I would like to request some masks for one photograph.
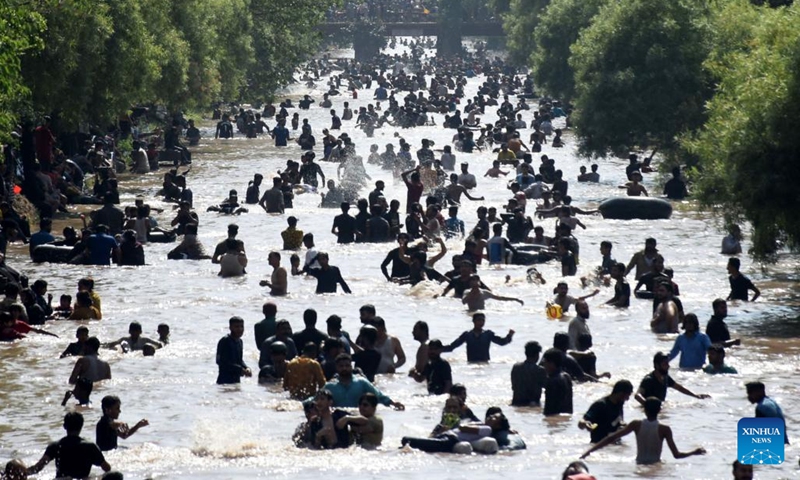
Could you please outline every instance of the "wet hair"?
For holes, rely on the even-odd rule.
[[[653,358],[653,362],[654,366],[656,366],[660,365],[663,361],[667,360],[668,362],[669,358],[665,353],[659,351],[655,354]]]
[[[623,393],[627,393],[629,394],[633,392],[633,386],[631,382],[627,380],[621,380],[616,382],[612,390],[612,394]]]
[[[317,314],[316,310],[308,308],[304,311],[303,318],[304,324],[307,326],[312,326],[316,324],[317,320]]]
[[[457,396],[461,394],[466,394],[466,387],[462,384],[460,383],[452,384],[449,394],[453,396]]]
[[[84,326],[80,326],[82,327],[78,327],[76,331],[76,334],[87,333],[87,335],[89,331],[88,327]]]
[[[232,326],[235,324],[244,324],[244,319],[238,316],[234,316],[229,319],[229,325]]]
[[[661,400],[655,397],[649,397],[645,399],[644,408],[645,413],[648,418],[656,417],[661,410],[662,402]]]
[[[371,314],[374,315],[376,314],[376,310],[374,306],[374,305],[369,304],[365,304],[360,307],[359,312],[366,312]]]
[[[79,412],[70,412],[65,415],[63,425],[64,429],[68,432],[79,432],[82,430],[84,423],[84,419],[83,415]]]
[[[687,322],[689,322],[694,323],[695,327],[699,330],[699,321],[695,313],[689,313],[685,315],[683,323],[683,327],[685,330]]]
[[[378,400],[377,396],[373,393],[369,392],[362,394],[359,400],[359,404],[363,402],[369,403],[372,407],[377,407],[378,401]]]
[[[728,266],[730,266],[734,268],[738,271],[739,271],[741,264],[741,263],[740,259],[736,258],[730,258],[728,261]]]
[[[765,391],[765,386],[762,382],[758,381],[752,381],[754,382],[749,382],[745,384],[745,386],[747,393],[754,392],[761,392]]]
[[[328,338],[323,341],[322,347],[323,353],[327,354],[332,350],[344,348],[343,343],[339,339],[333,338]]]
[[[142,330],[142,326],[139,322],[135,321],[129,324],[129,331],[137,331],[141,333],[143,329]]]
[[[541,345],[535,341],[530,341],[525,344],[525,353],[526,357],[534,358],[538,358],[541,353],[542,349]]]
[[[576,345],[579,350],[587,350],[593,347],[592,335],[588,333],[581,333],[577,339],[577,345]]]
[[[89,293],[85,291],[79,291],[76,295],[76,303],[80,306],[89,307],[93,306],[93,301]]]
[[[104,414],[108,409],[112,408],[116,405],[122,403],[119,397],[112,395],[108,395],[102,398],[101,403],[102,410]]]
[[[330,390],[326,389],[321,389],[316,393],[315,398],[324,397],[331,401],[333,400],[333,396]]]
[[[429,334],[429,327],[426,321],[417,321],[414,326],[414,328],[419,328],[427,334]]]
[[[721,305],[726,304],[726,300],[720,298],[716,298],[712,303],[712,309],[715,310]]]
[[[609,241],[602,241],[600,245],[605,248],[612,249],[613,246],[611,242]]]
[[[561,368],[563,361],[563,355],[564,355],[562,351],[555,348],[551,348],[546,351],[543,356],[543,360],[552,364],[557,368]]]
[[[553,347],[563,351],[568,349],[570,341],[568,333],[563,332],[558,332],[554,334]]]

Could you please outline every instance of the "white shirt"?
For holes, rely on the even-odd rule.
[[[317,269],[321,268],[320,264],[314,258],[318,256],[318,252],[315,247],[311,247],[313,248],[308,249],[306,253],[305,261],[304,266],[313,269]],[[313,260],[313,263],[309,263]]]

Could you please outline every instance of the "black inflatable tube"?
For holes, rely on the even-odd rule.
[[[31,255],[33,263],[41,263],[45,262],[54,263],[67,263],[71,260],[73,247],[48,245],[46,244],[35,247]]]
[[[638,219],[652,220],[659,219],[669,219],[672,212],[672,205],[667,201],[659,198],[645,197],[614,197],[604,201],[599,205],[598,209],[604,218],[625,220]]]
[[[152,232],[147,236],[148,242],[155,243],[171,243],[176,241],[177,236],[174,234],[162,232]]]

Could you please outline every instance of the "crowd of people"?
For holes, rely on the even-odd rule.
[[[465,345],[467,362],[490,362],[492,345],[511,345],[515,331],[501,335],[487,328],[486,301],[524,301],[496,294],[481,281],[480,270],[490,265],[527,264],[529,283],[548,284],[534,264],[558,261],[563,277],[576,277],[580,260],[579,228],[587,228],[577,216],[597,213],[572,206],[568,180],[550,155],[539,155],[543,145],[562,146],[568,141],[553,123],[568,125],[569,106],[535,95],[532,80],[499,61],[476,57],[423,61],[422,45],[412,42],[409,54],[378,57],[372,64],[322,59],[311,63],[305,75],[310,79],[330,74],[329,91],[320,99],[286,100],[254,110],[217,108],[214,136],[223,140],[238,135],[272,138],[278,148],[296,142],[303,152],[262,189],[263,175],[257,173],[247,186],[243,204],[234,189],[211,213],[233,216],[259,206],[270,215],[287,215],[297,195],[320,195],[320,208],[341,208],[330,228],[338,243],[386,243],[388,252],[380,268],[387,281],[414,286],[422,282],[440,284],[441,295],[459,297],[470,311],[473,327],[448,343],[435,337],[424,318],[413,327],[418,349],[410,361],[399,339],[388,333],[387,322],[371,304],[360,306],[358,335],[352,339],[336,314],[327,317],[325,331],[317,329],[317,310],[308,308],[299,331],[278,315],[278,303],[291,289],[294,276],[314,277],[317,294],[352,293],[344,272],[331,263],[337,253],[317,250],[314,232],[298,230],[298,218],[287,216],[282,249],[269,252],[270,278],[259,282],[275,298],[263,305],[264,318],[253,326],[259,368],[245,363],[245,320],[235,315],[228,320],[230,332],[216,344],[217,384],[234,384],[253,376],[262,384],[280,383],[290,397],[303,403],[305,417],[292,439],[300,448],[346,448],[354,443],[371,449],[382,445],[384,425],[377,404],[403,411],[406,407],[376,386],[383,374],[396,373],[408,362],[408,375],[444,400],[441,419],[427,438],[404,437],[399,446],[431,452],[486,453],[525,448],[524,433],[513,430],[501,406],[493,406],[480,418],[468,407],[466,386],[455,381],[446,355]],[[5,204],[0,242],[4,259],[8,242],[29,241],[31,254],[44,245],[71,247],[68,262],[93,265],[146,265],[143,245],[160,236],[179,241],[167,258],[177,261],[212,261],[222,278],[246,275],[249,260],[236,223],[229,224],[228,235],[209,255],[197,236],[201,216],[193,210],[190,170],[168,169],[159,195],[177,206],[169,228],[160,228],[145,197],[120,210],[114,142],[96,139],[90,149],[67,160],[46,120],[38,129],[22,131],[23,190],[42,212],[39,233],[25,232],[26,222]],[[580,280],[586,285],[613,285],[614,296],[603,303],[623,310],[636,300],[652,300],[651,330],[657,334],[677,334],[672,350],[653,355],[653,371],[638,382],[618,379],[608,395],[594,402],[578,422],[593,444],[584,457],[633,432],[637,439],[637,464],[661,462],[664,440],[675,458],[705,454],[703,447],[679,451],[670,428],[658,419],[669,389],[700,399],[709,398],[677,383],[670,375],[670,362],[680,356],[679,367],[714,374],[736,373],[725,361],[725,350],[741,346],[725,324],[729,301],[756,301],[761,292],[740,270],[740,259],[731,256],[727,266],[731,290],[726,300],[709,298],[714,314],[703,332],[697,315],[683,310],[678,286],[654,237],[625,264],[614,259],[612,242],[601,242],[602,263]],[[611,377],[609,372],[598,373],[591,329],[589,300],[601,290],[579,297],[570,296],[567,283],[558,281],[547,311],[566,324],[548,349],[535,340],[524,344],[525,359],[511,368],[512,406],[541,406],[542,416],[573,414],[573,384]],[[37,280],[29,289],[27,278],[2,261],[5,297],[0,305],[1,340],[15,341],[32,332],[50,334],[38,327],[53,319],[102,320],[101,302],[90,278],[80,280],[75,298],[64,294],[55,308],[45,280]],[[94,465],[111,470],[102,454],[150,423],[143,419],[131,427],[119,421],[121,399],[111,395],[104,397],[94,443],[81,438],[84,416],[74,411],[64,417],[65,438],[48,446],[40,461],[28,468],[13,460],[6,468],[8,478],[25,478],[56,459],[58,476],[84,478]],[[152,355],[169,343],[169,325],[159,325],[156,340],[144,337],[141,324],[131,323],[127,337],[103,344],[82,325],[62,356],[78,356],[65,397],[87,405],[94,384],[111,379],[111,367],[97,355],[106,347]],[[413,146],[397,134],[399,145],[371,145],[366,163],[382,168],[407,187],[406,199],[386,199],[383,180],[371,189],[363,158],[346,129],[361,128],[369,139],[377,128],[408,128],[436,124],[453,131],[452,143],[439,149],[427,138]],[[478,178],[466,162],[457,166],[457,153],[480,151],[494,163],[482,178],[506,180],[509,193],[507,204],[476,207],[474,228],[465,229],[464,199],[480,202]],[[80,234],[69,227],[56,239],[50,218],[76,198],[102,202],[104,206],[91,213]],[[193,124],[177,117],[165,134],[164,144],[179,164],[191,165],[191,152],[181,143],[196,144],[200,134]],[[159,165],[139,140],[148,136],[134,131],[129,117],[120,129],[135,138],[130,168],[139,175]],[[759,416],[784,417],[762,382],[749,382],[745,389]],[[640,179],[653,168],[633,153],[626,171],[628,195],[648,195]],[[302,111],[314,108],[328,109],[332,118],[318,143]],[[374,92],[374,102],[355,112],[337,98],[342,90]],[[667,199],[684,199],[689,193],[678,166],[663,191]],[[453,255],[451,269],[441,274],[435,267],[448,251],[444,239],[464,238],[464,250]],[[631,396],[644,407],[645,418],[624,422],[623,408]],[[723,241],[723,254],[740,254],[741,233],[734,227]],[[574,480],[590,478],[585,462],[572,462],[563,476]],[[583,168],[577,182],[599,182],[598,164]],[[483,82],[473,99],[463,94],[466,80],[481,75]],[[734,479],[752,478],[752,466],[733,463]],[[547,233],[532,217],[558,219],[556,231]],[[318,160],[336,166],[340,184],[326,177]],[[84,193],[84,175],[95,172],[93,193]],[[481,124],[481,116],[494,108],[499,120]],[[6,148],[6,158],[17,158],[13,148]],[[290,269],[280,263],[288,253]]]

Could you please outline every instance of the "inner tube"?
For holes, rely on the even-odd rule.
[[[645,197],[614,197],[605,200],[599,205],[598,209],[604,218],[609,219],[629,220],[634,219],[654,220],[659,219],[669,219],[672,212],[672,205],[667,201],[659,198]]]
[[[174,233],[160,232],[151,232],[147,238],[148,242],[153,243],[170,243],[175,242],[177,237]]]
[[[518,250],[516,254],[513,255],[511,263],[515,265],[522,265],[526,266],[544,263],[552,259],[552,256],[542,254],[523,251]]]
[[[494,436],[498,443],[500,450],[514,451],[515,450],[522,450],[527,448],[523,438],[518,433],[511,433],[508,431],[499,431]]]
[[[72,256],[73,247],[63,246],[57,246],[45,244],[36,247],[31,253],[31,258],[34,263],[41,263],[45,262],[54,263],[68,263]]]

